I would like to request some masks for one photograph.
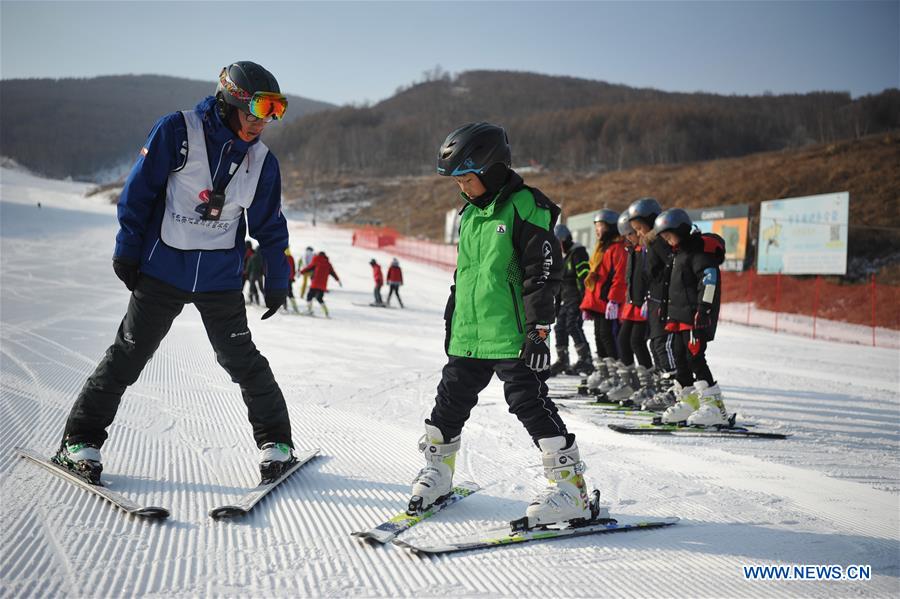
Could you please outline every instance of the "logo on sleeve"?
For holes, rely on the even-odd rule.
[[[504,224],[498,224],[496,232],[499,234],[505,234],[506,232],[506,225]]]

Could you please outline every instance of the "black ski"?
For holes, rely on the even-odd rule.
[[[772,439],[786,439],[790,434],[753,430],[740,426],[713,426],[709,427],[691,426],[684,424],[657,424],[647,423],[628,426],[629,425],[607,424],[610,429],[619,433],[635,435],[658,435],[691,436],[734,437],[748,437]]]
[[[261,500],[270,492],[318,454],[320,450],[316,448],[299,452],[296,456],[297,460],[282,476],[269,483],[261,483],[253,489],[248,491],[236,503],[213,508],[208,515],[214,519],[232,518],[245,515]]]
[[[107,501],[128,514],[147,519],[164,519],[170,516],[168,509],[156,506],[145,506],[138,504],[122,495],[102,485],[94,485],[72,472],[63,467],[58,465],[36,452],[22,448],[16,448],[17,455],[32,463],[42,467],[57,476]]]

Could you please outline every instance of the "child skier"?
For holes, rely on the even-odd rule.
[[[595,340],[598,354],[598,369],[589,380],[589,387],[607,392],[619,383],[617,361],[619,357],[619,350],[616,341],[618,331],[619,307],[625,300],[626,284],[625,278],[626,256],[624,248],[624,242],[618,232],[618,220],[619,214],[612,210],[604,209],[595,214],[594,220],[597,243],[591,261],[591,271],[586,278],[586,288],[580,307],[588,317],[594,321]]]
[[[638,235],[644,250],[645,267],[647,274],[647,288],[644,312],[646,313],[651,354],[656,370],[656,388],[660,390],[642,403],[642,410],[661,411],[674,404],[678,388],[670,389],[674,376],[675,365],[673,351],[674,335],[665,329],[665,319],[667,308],[672,256],[672,249],[663,239],[657,236],[653,230],[656,217],[663,211],[658,201],[651,197],[644,197],[632,202],[627,211],[630,224]]]
[[[387,305],[390,305],[391,297],[395,295],[401,308],[405,307],[399,295],[399,288],[403,283],[403,278],[402,271],[399,265],[397,258],[393,258],[387,273],[387,282],[389,286],[389,294],[387,300]]]
[[[689,425],[708,426],[728,424],[728,417],[719,388],[710,371],[705,356],[707,344],[714,339],[721,299],[721,289],[719,265],[724,261],[725,250],[724,241],[718,235],[701,233],[692,229],[692,222],[685,210],[674,208],[662,212],[656,219],[654,229],[674,250],[669,291],[667,330],[674,332],[676,372],[677,381],[681,388],[677,403],[663,412],[662,421],[668,423],[687,421]]]
[[[332,266],[325,252],[321,251],[315,255],[310,264],[300,270],[301,274],[312,273],[310,288],[306,298],[307,304],[306,315],[313,315],[313,300],[318,301],[326,317],[329,317],[329,312],[324,300],[324,294],[327,290],[328,277],[331,276],[342,286],[339,278]]]
[[[618,230],[625,240],[626,266],[624,274],[626,281],[625,301],[620,309],[620,328],[617,341],[621,356],[620,377],[622,381],[620,388],[611,390],[608,394],[609,399],[630,406],[640,406],[643,400],[652,396],[653,381],[651,371],[652,363],[647,344],[647,329],[646,318],[641,312],[645,300],[647,283],[647,274],[645,269],[644,252],[637,234],[631,226],[628,213],[623,211],[618,220]]]
[[[300,313],[292,289],[296,274],[296,269],[290,248],[285,248],[285,257],[289,266],[289,275],[287,292],[287,296],[283,307],[286,313],[288,310],[288,300],[293,308],[294,313]]]
[[[381,267],[373,257],[369,263],[372,269],[374,284],[374,305],[378,306],[382,306],[384,305],[381,292],[384,282],[383,275]]]
[[[574,242],[571,232],[565,224],[558,224],[554,229],[554,233],[560,244],[563,252],[563,271],[560,295],[560,306],[556,321],[556,350],[557,360],[550,368],[550,377],[566,372],[590,374],[594,370],[591,358],[591,352],[583,331],[583,322],[579,306],[584,294],[584,280],[589,271],[589,259],[586,249],[580,244]],[[579,360],[570,368],[568,350],[568,344],[570,336],[574,344]]]
[[[560,247],[552,232],[560,210],[538,190],[525,185],[521,177],[510,169],[511,153],[505,129],[482,121],[466,125],[450,133],[438,150],[437,173],[455,178],[466,204],[461,213],[457,267],[445,313],[447,337],[444,341],[449,360],[444,367],[435,403],[419,446],[427,462],[412,484],[411,514],[427,508],[451,492],[456,455],[460,447],[460,433],[479,397],[495,373],[505,384],[506,401],[542,452],[544,471],[550,485],[526,507],[528,526],[590,517],[592,512],[583,475],[584,469],[574,435],[568,432],[547,392],[546,380],[551,354],[546,342],[554,316],[554,301],[561,279]]]

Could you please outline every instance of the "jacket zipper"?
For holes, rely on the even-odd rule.
[[[519,310],[514,287],[512,283],[508,283],[510,290],[513,303],[514,310],[517,329],[520,334],[524,332],[521,323]]]

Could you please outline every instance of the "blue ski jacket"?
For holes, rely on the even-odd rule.
[[[251,236],[259,242],[266,269],[265,290],[285,289],[288,285],[289,269],[284,253],[289,239],[286,220],[281,211],[281,185],[279,163],[271,152],[267,153],[254,198],[237,230],[234,247],[226,250],[180,250],[166,245],[161,238],[162,221],[165,211],[166,185],[170,173],[182,166],[186,158],[183,148],[187,148],[187,132],[182,113],[176,112],[161,118],[152,129],[136,163],[130,173],[118,202],[117,213],[120,229],[116,237],[114,257],[138,262],[141,272],[189,292],[203,292],[241,289],[247,227]],[[195,108],[202,116],[210,173],[215,173],[214,186],[229,175],[227,165],[241,162],[250,146],[259,141],[244,142],[221,121],[215,109],[215,99],[211,96],[201,101]],[[217,168],[220,163],[227,168]]]

